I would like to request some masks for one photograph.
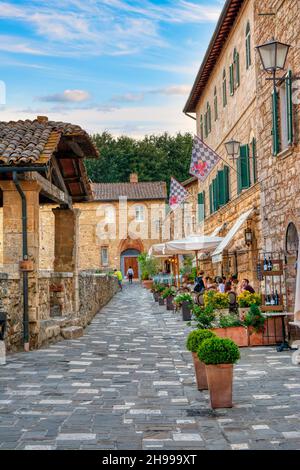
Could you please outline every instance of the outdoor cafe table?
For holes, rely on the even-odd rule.
[[[289,317],[294,317],[294,313],[288,312],[272,312],[268,313],[264,313],[265,318],[274,318],[276,321],[276,318],[281,318],[282,337],[283,339],[281,344],[276,348],[278,352],[281,352],[286,349],[291,349],[287,341],[288,335],[286,330],[285,319]],[[275,334],[275,342],[276,340],[276,325],[274,330]],[[267,333],[267,337],[272,337],[270,336],[269,336]]]

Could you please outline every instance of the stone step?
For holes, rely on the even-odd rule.
[[[79,326],[69,326],[71,327],[62,328],[61,331],[61,335],[62,335],[64,339],[76,339],[82,336],[83,336],[83,328]]]

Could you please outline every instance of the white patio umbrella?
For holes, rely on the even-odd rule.
[[[177,250],[177,254],[181,254],[196,253],[197,270],[198,268],[198,252],[208,252],[212,251],[222,242],[223,238],[221,237],[202,235],[195,234],[187,237],[183,239],[175,240],[166,243],[166,249]]]

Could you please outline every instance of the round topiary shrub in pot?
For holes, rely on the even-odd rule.
[[[205,365],[204,363],[200,361],[197,352],[200,345],[203,341],[209,338],[215,337],[215,334],[209,330],[205,329],[198,329],[191,332],[188,336],[186,344],[187,349],[192,353],[193,361],[194,363],[195,373],[198,390],[207,390],[208,386]]]
[[[215,337],[204,340],[200,345],[197,352],[200,361],[204,362],[206,366],[206,370],[211,406],[213,409],[218,408],[232,408],[232,394],[233,372],[233,364],[237,362],[240,357],[239,347],[230,339]]]

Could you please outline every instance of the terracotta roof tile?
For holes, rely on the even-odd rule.
[[[52,154],[56,149],[61,136],[68,137],[75,137],[79,140],[83,151],[86,157],[97,157],[98,153],[88,134],[79,126],[68,123],[50,121],[46,120],[0,122],[0,164],[5,165],[15,165],[34,164],[45,163],[38,160],[42,157],[46,157],[50,158]]]
[[[92,189],[94,196],[94,200],[105,201],[109,201],[118,200],[120,196],[126,197],[130,200],[164,199],[164,201],[167,197],[167,191],[165,182],[141,182],[139,183],[96,183],[92,184]]]

